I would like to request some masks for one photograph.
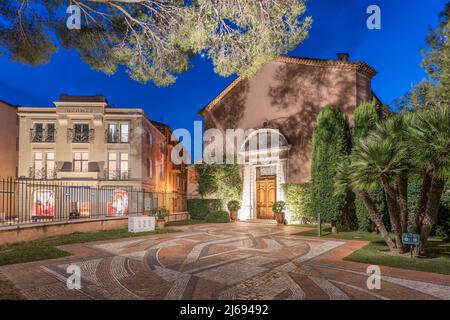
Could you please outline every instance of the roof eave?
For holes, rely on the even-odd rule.
[[[364,62],[345,62],[334,60],[327,60],[307,58],[294,57],[286,56],[281,56],[272,61],[288,63],[292,63],[312,66],[329,67],[338,67],[354,69],[356,71],[367,76],[370,80],[379,73],[374,69]],[[215,98],[207,105],[197,112],[200,116],[204,116],[205,111],[212,108],[220,102],[239,82],[243,80],[243,77],[238,77],[229,85]]]

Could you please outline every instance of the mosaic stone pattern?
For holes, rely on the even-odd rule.
[[[179,227],[183,232],[143,237],[130,240],[118,240],[66,246],[66,250],[76,249],[77,254],[71,257],[11,266],[1,267],[0,272],[7,276],[28,299],[165,299],[169,300],[186,299],[331,299],[337,300],[360,299],[450,299],[450,279],[435,279],[427,274],[396,270],[384,275],[381,290],[369,290],[366,285],[367,277],[364,264],[346,263],[341,260],[342,253],[356,249],[355,242],[300,237],[295,234],[302,230],[295,227],[245,223],[221,224],[210,224]],[[81,270],[81,290],[67,290],[67,267],[72,264],[78,265]]]

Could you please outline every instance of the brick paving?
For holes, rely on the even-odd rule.
[[[68,245],[60,248],[71,252],[73,256],[57,259],[0,267],[0,273],[7,277],[27,299],[165,299],[169,300],[184,299],[286,299],[335,299],[339,300],[358,299],[450,299],[450,276],[385,267],[381,267],[382,279],[380,290],[368,290],[367,284],[366,264],[345,261],[341,259],[364,245],[364,241],[335,240],[301,237],[294,234],[301,232],[302,228],[250,223],[234,223],[230,224],[210,224],[176,227],[184,232],[147,236],[139,238]],[[67,290],[66,281],[70,275],[65,272],[70,264],[79,265],[81,272],[81,290]]]

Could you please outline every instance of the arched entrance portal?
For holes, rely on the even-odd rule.
[[[264,128],[254,131],[247,137],[238,152],[244,161],[243,168],[243,190],[242,207],[239,213],[239,220],[257,219],[274,220],[275,216],[272,211],[272,205],[277,201],[284,201],[284,196],[282,189],[282,185],[287,182],[288,161],[290,146],[285,138],[278,130],[270,128]]]

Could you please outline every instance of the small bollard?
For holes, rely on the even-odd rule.
[[[318,213],[318,220],[317,218],[318,226],[318,236],[321,237],[322,235],[321,220],[320,213]]]

